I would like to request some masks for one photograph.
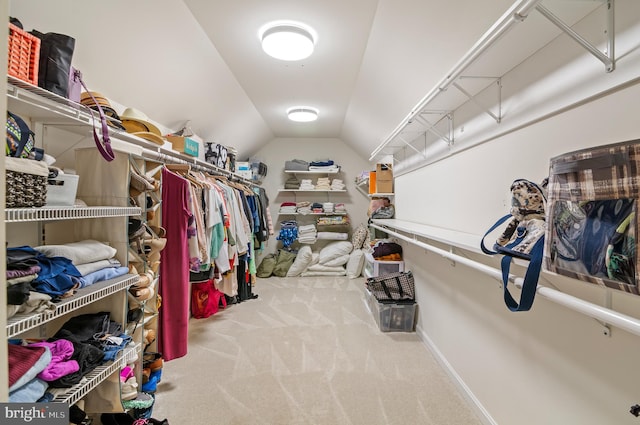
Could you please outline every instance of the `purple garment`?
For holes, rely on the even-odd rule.
[[[19,277],[31,275],[39,273],[41,270],[40,266],[34,265],[26,268],[16,269],[6,269],[6,275],[7,279],[11,279]]]
[[[166,230],[167,243],[161,253],[159,294],[162,298],[162,307],[160,311],[158,327],[158,351],[162,352],[165,362],[187,355],[188,327],[190,312],[189,261],[188,232],[189,223],[194,219],[189,208],[189,181],[172,172],[163,168],[162,175],[162,225]]]
[[[29,344],[28,347],[48,347],[51,352],[51,360],[48,366],[36,376],[41,379],[50,382],[72,373],[79,371],[79,363],[75,360],[70,360],[74,352],[74,346],[71,341],[64,339],[59,339],[52,342],[41,342]]]

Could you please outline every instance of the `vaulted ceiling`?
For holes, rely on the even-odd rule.
[[[340,138],[365,158],[380,143],[474,43],[512,4],[513,0],[321,0],[121,0],[99,1],[63,0],[12,0],[9,14],[19,18],[27,30],[64,33],[77,38],[73,64],[81,70],[89,87],[102,93],[119,105],[134,107],[144,112],[148,117],[172,130],[178,130],[186,120],[190,120],[192,129],[203,139],[236,147],[241,157],[248,156],[274,138]],[[314,55],[302,61],[284,62],[269,57],[260,49],[258,29],[267,22],[284,19],[302,22],[314,28],[318,35]],[[315,106],[320,110],[319,120],[312,123],[296,123],[286,120],[285,109],[300,104]]]

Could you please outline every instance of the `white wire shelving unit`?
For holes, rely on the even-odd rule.
[[[137,207],[122,207],[100,206],[92,207],[44,207],[22,208],[9,208],[5,209],[5,223],[28,222],[34,222],[82,219],[132,216],[141,214],[141,208]]]
[[[427,146],[440,140],[450,147],[455,143],[454,124],[456,113],[463,104],[472,103],[480,112],[488,114],[497,125],[503,121],[502,98],[502,78],[514,66],[533,54],[537,49],[552,40],[556,35],[530,30],[526,33],[512,34],[512,30],[520,26],[526,26],[525,21],[530,21],[532,12],[538,12],[536,19],[551,22],[562,33],[567,35],[603,64],[606,73],[615,70],[614,0],[598,0],[585,5],[574,2],[575,9],[570,13],[563,9],[570,23],[574,23],[603,4],[606,33],[605,47],[602,51],[571,27],[569,23],[543,4],[543,0],[518,0],[509,8],[456,64],[411,110],[388,136],[372,151],[369,160],[373,161],[392,156],[395,163],[399,162],[401,152],[409,152],[428,161]],[[478,95],[491,90],[497,100],[491,107]],[[510,62],[504,65],[498,63],[496,50],[505,49],[500,58],[509,58]],[[522,42],[513,43],[515,47],[503,41],[510,37]],[[537,45],[531,48],[531,38],[535,38]],[[435,140],[427,141],[427,135],[435,136]]]
[[[12,338],[21,334],[74,311],[89,304],[126,289],[138,281],[138,275],[132,275],[128,274],[121,277],[96,283],[90,286],[78,289],[76,294],[71,297],[66,298],[55,304],[55,308],[39,313],[35,313],[17,314],[7,319],[7,325],[6,330],[7,338]]]
[[[92,129],[99,121],[98,113],[85,106],[8,75],[7,93],[8,109],[15,114],[29,116],[35,121],[46,125],[53,125],[63,128],[72,133],[87,137],[92,137]],[[189,156],[130,134],[123,130],[109,126],[109,133],[114,151],[120,151],[139,155],[146,159],[167,163],[189,165],[193,169],[227,177],[251,186],[259,186],[254,181],[246,179],[237,174],[225,169],[218,167],[194,157]],[[100,134],[101,128],[97,125],[96,129]]]
[[[435,246],[421,239],[429,239],[475,252],[482,252],[479,248],[481,236],[474,235],[433,227],[396,219],[374,219],[370,226],[385,232],[399,239],[453,261],[457,264],[462,264],[489,276],[502,283],[502,271],[496,268],[484,264]],[[632,317],[616,311],[581,299],[552,288],[538,284],[537,295],[599,321],[604,325],[604,333],[608,334],[610,324],[640,337],[640,319]],[[521,289],[524,279],[510,273],[508,279]]]

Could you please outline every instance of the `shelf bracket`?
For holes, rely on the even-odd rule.
[[[447,144],[449,146],[453,145],[454,141],[453,132],[453,123],[452,114],[449,112],[435,111],[425,110],[415,117],[415,119],[425,126],[425,131],[430,132],[440,138],[444,140]],[[441,131],[437,130],[436,125],[444,118],[448,118],[448,135],[443,134]],[[433,123],[425,118],[424,115],[438,115],[439,119],[434,123]]]
[[[608,73],[615,70],[615,56],[614,49],[615,45],[614,22],[614,0],[606,0],[606,21],[607,27],[606,31],[607,39],[607,45],[604,53],[580,35],[543,5],[539,4],[535,7],[537,11],[578,43],[605,65],[605,71]]]
[[[424,152],[421,151],[416,148],[409,142],[404,139],[399,135],[396,137],[407,146],[405,147],[408,147],[415,151],[415,152],[419,154],[426,159],[427,158]]]
[[[483,110],[499,124],[502,118],[501,113],[502,109],[501,108],[501,77],[466,77],[460,77],[460,79],[467,78],[475,78],[482,79],[482,78],[494,80],[498,89],[498,115],[494,114],[490,109],[478,101],[475,96],[471,94],[462,87],[456,82],[452,83],[453,88],[454,87],[462,93],[471,101]]]

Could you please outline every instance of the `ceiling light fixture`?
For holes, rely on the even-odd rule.
[[[316,39],[315,32],[309,27],[301,23],[280,21],[268,24],[262,27],[259,32],[259,35],[263,50],[269,55],[280,60],[293,61],[304,59],[310,56],[313,52]]]
[[[288,118],[292,121],[299,122],[311,122],[317,120],[319,111],[315,108],[303,106],[298,106],[287,109],[287,114]]]

